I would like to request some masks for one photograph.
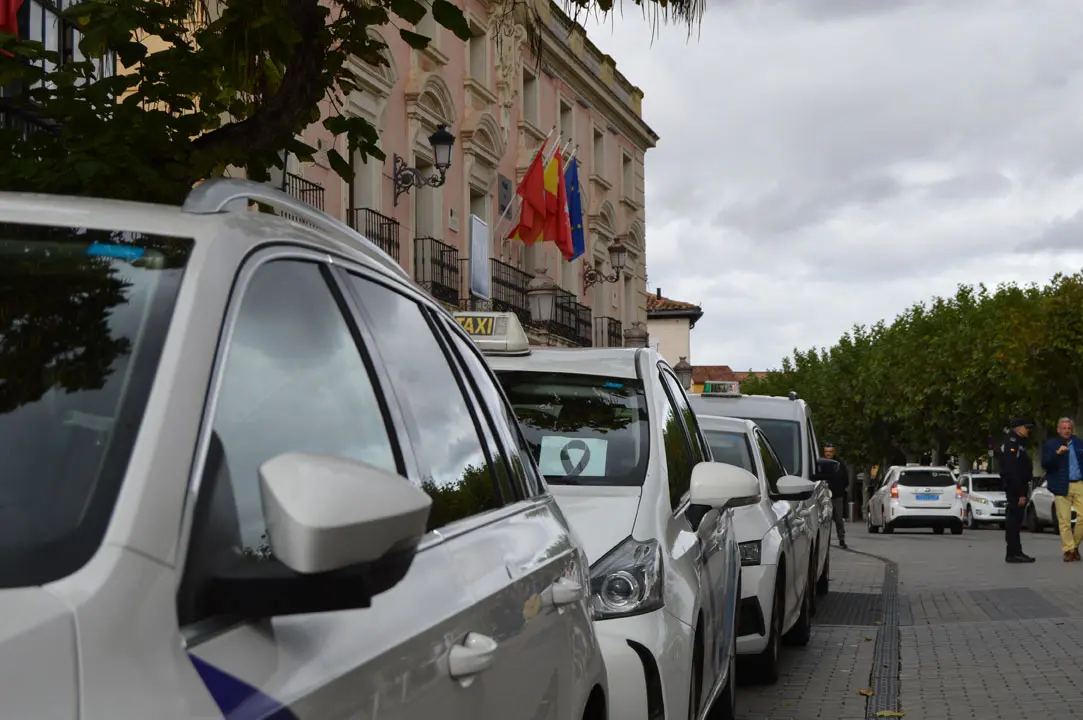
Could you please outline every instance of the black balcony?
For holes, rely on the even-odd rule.
[[[527,286],[534,277],[519,269],[495,259],[491,259],[491,293],[492,299],[490,305],[494,311],[515,313],[524,325],[531,323],[530,309],[526,294]]]
[[[349,225],[379,247],[396,261],[400,260],[399,222],[395,220],[369,208],[356,208],[349,217]],[[457,283],[454,287],[458,287]]]
[[[603,316],[594,319],[594,344],[598,347],[623,347],[622,325],[620,321],[614,318]]]
[[[414,279],[436,299],[457,307],[459,302],[459,285],[460,281],[459,252],[457,248],[430,237],[419,237],[414,239]]]
[[[293,173],[287,172],[285,179],[285,189],[288,194],[320,210],[324,210],[324,188],[318,184]]]
[[[577,302],[575,303],[576,317],[576,336],[575,340],[578,345],[582,347],[589,347],[593,345],[592,330],[592,310],[587,306]]]

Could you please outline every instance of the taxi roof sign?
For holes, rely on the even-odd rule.
[[[472,338],[483,354],[496,355],[530,355],[529,340],[517,315],[509,312],[462,311],[454,314],[455,320]]]

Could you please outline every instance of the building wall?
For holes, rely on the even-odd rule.
[[[661,354],[670,365],[675,365],[681,356],[687,358],[690,364],[692,361],[690,347],[690,321],[686,318],[652,318],[647,321],[647,326],[650,337],[652,343],[657,342]]]

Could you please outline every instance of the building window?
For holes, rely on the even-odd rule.
[[[469,58],[469,75],[471,79],[485,87],[489,85],[489,67],[490,63],[489,52],[489,38],[483,29],[476,25],[472,25],[471,29],[474,34],[470,39],[468,48]]]
[[[472,188],[470,191],[470,213],[483,221],[492,229],[492,224],[490,216],[490,194],[480,192]]]
[[[573,106],[561,99],[559,105],[559,126],[561,137],[565,140],[574,140],[574,117]]]
[[[635,198],[635,187],[634,166],[633,157],[626,153],[622,153],[622,189],[623,197],[630,198]]]
[[[539,104],[538,81],[536,76],[524,67],[523,72],[522,97],[522,109],[523,119],[536,126],[540,124],[539,115]]]
[[[605,133],[595,128],[593,132],[593,165],[594,173],[603,177],[605,176]]]
[[[442,28],[434,19],[431,8],[431,4],[425,3],[427,11],[425,15],[415,27],[415,32],[430,39],[429,48],[436,50],[440,50],[440,43]]]

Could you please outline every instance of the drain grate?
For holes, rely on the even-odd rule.
[[[882,617],[882,593],[874,593],[832,592],[820,601],[814,621],[816,625],[851,626],[873,626],[878,624]]]
[[[866,706],[866,718],[878,718],[881,711],[899,712],[900,635],[899,626],[898,565],[887,560],[882,590],[882,604],[883,624],[878,631],[874,651],[873,666],[870,675],[870,686],[875,692],[869,699]]]

